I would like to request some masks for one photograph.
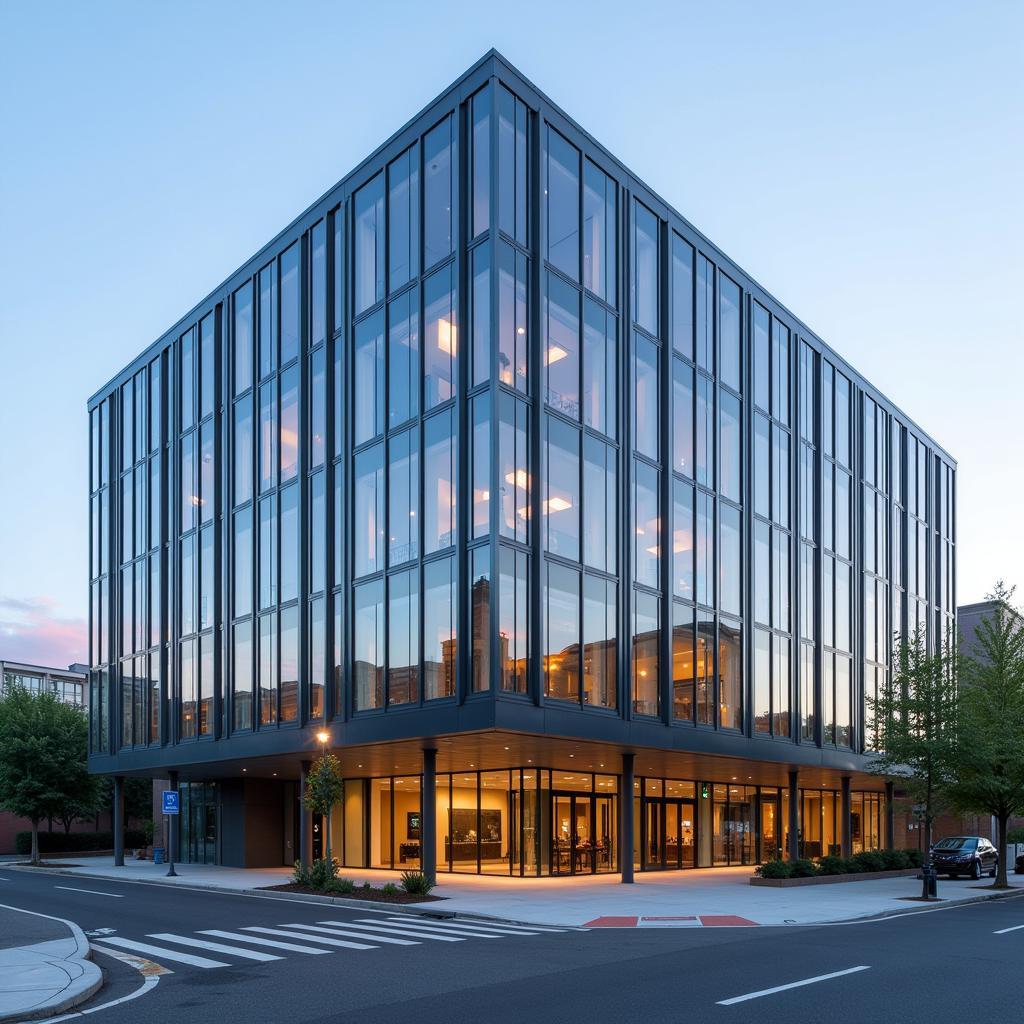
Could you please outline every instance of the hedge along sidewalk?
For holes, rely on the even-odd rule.
[[[103,984],[102,972],[91,960],[89,944],[83,932],[74,922],[7,905],[0,904],[0,1024],[59,1014],[90,998]]]
[[[802,886],[877,880],[920,875],[921,868],[902,869],[867,872],[856,872],[840,874],[818,874],[800,877],[778,878],[764,878],[752,876],[749,881],[749,885],[782,888]]]
[[[76,854],[101,851],[111,853],[114,847],[114,833],[108,829],[96,832],[39,832],[39,854]],[[145,833],[139,829],[127,829],[124,834],[124,846],[126,850],[145,848],[149,846]],[[31,832],[23,830],[15,833],[15,854],[27,857],[31,852]]]

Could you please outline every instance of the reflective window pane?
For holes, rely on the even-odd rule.
[[[385,250],[384,227],[384,174],[379,174],[355,194],[355,234],[354,249],[355,311],[357,315],[372,306],[384,297],[384,258]]]
[[[253,348],[253,284],[249,282],[234,292],[234,322],[233,327],[234,349],[234,387],[233,394],[239,395],[249,388],[252,382]]]
[[[498,378],[504,383],[524,393],[528,392],[528,337],[529,325],[527,312],[527,258],[507,243],[501,242],[499,246],[498,291],[499,316],[498,329]]]
[[[693,369],[675,357],[672,361],[673,367],[673,470],[692,478],[694,474],[694,404]]]
[[[575,561],[579,561],[579,523],[580,513],[579,474],[579,450],[580,440],[578,430],[553,417],[546,417],[547,435],[545,448],[544,489],[542,508],[546,549]]]
[[[736,391],[741,390],[740,377],[741,369],[740,346],[741,325],[740,310],[741,293],[739,286],[724,275],[719,275],[719,321],[720,355],[719,373],[721,382]]]
[[[654,588],[659,588],[660,522],[658,499],[658,472],[645,463],[634,460],[634,578],[636,582]]]
[[[584,161],[583,222],[583,282],[585,287],[612,305],[616,304],[615,270],[616,266],[616,187],[614,181],[589,160]]]
[[[528,540],[530,479],[528,469],[528,424],[527,407],[510,396],[501,393],[500,397],[498,485],[501,499],[500,534],[525,544]]]
[[[503,547],[500,551],[499,638],[501,688],[507,692],[526,693],[529,651],[529,627],[527,611],[529,578],[527,556],[524,552]]]
[[[618,389],[616,323],[616,317],[588,298],[585,303],[585,314],[583,344],[583,417],[586,424],[612,438],[616,437],[617,397]]]
[[[675,596],[691,600],[695,600],[694,524],[694,494],[692,485],[674,479],[673,484],[673,592]]]
[[[389,290],[394,291],[416,276],[419,270],[419,145],[415,144],[388,165],[388,193],[389,271],[388,282]],[[361,304],[360,310],[372,305],[372,301]],[[357,244],[359,237],[359,225],[357,221]]]
[[[425,700],[454,696],[456,692],[456,575],[454,557],[428,562],[424,567],[423,634],[423,695]]]
[[[547,565],[544,592],[545,645],[544,662],[545,696],[557,699],[578,701],[580,697],[580,579],[578,571],[552,563]]]
[[[354,444],[359,445],[383,432],[384,426],[384,390],[385,378],[384,355],[384,315],[378,312],[355,327],[354,378],[353,396],[354,402]]]
[[[429,268],[452,251],[452,118],[448,117],[425,136],[423,145],[424,177],[424,209],[423,213],[424,229],[424,270]]]
[[[491,151],[490,138],[491,86],[487,85],[471,98],[471,165],[472,197],[471,236],[475,237],[488,229],[490,223]]]
[[[500,229],[521,244],[525,245],[527,241],[527,111],[524,103],[503,87],[498,86],[498,209]]]
[[[448,266],[428,278],[424,286],[424,410],[429,409],[452,398],[455,392],[455,380],[454,371],[457,352],[457,329],[452,267]]]
[[[396,427],[418,414],[420,381],[418,291],[415,287],[390,303],[388,314],[388,423],[391,428]],[[376,349],[362,353],[364,366],[360,364],[360,325],[357,329],[357,360],[356,401],[358,409],[360,403],[359,388],[363,383],[372,380],[373,392],[362,401],[376,403],[383,390],[383,366]],[[373,362],[372,377],[368,363]],[[370,342],[363,338],[364,345],[370,346]],[[379,344],[379,335],[373,344]],[[377,425],[375,409],[374,427]]]
[[[583,703],[613,709],[617,707],[617,609],[616,584],[612,581],[586,575],[584,582],[583,639]]]
[[[723,502],[720,507],[720,607],[723,612],[734,615],[739,615],[741,610],[740,600],[741,588],[741,528],[739,510]]]
[[[419,701],[419,599],[417,570],[410,570],[390,577],[388,583],[388,655],[387,692],[389,705],[405,704]]]
[[[378,445],[370,449],[356,454],[354,462],[354,540],[353,544],[354,574],[357,578],[383,569],[384,509],[385,494],[384,483],[383,445]]]
[[[678,235],[673,233],[672,239],[672,344],[674,349],[689,360],[693,361],[694,337],[694,270],[693,266],[694,256],[693,248]]]
[[[547,260],[577,282],[580,277],[579,203],[580,199],[580,152],[554,130],[548,128],[547,193],[545,205],[547,217]]]
[[[354,588],[354,643],[353,662],[355,711],[383,707],[384,637],[384,584],[382,580],[376,580]]]
[[[719,490],[722,495],[735,501],[739,501],[741,497],[741,406],[739,400],[732,394],[724,390],[720,390],[719,398],[720,404],[720,459]]]
[[[414,428],[389,439],[389,476],[388,565],[396,565],[418,557],[419,547],[419,430]]]
[[[649,210],[638,202],[634,202],[634,235],[633,312],[635,322],[652,335],[658,336],[659,275],[658,266],[658,218]]]
[[[297,356],[299,347],[300,321],[301,314],[299,288],[299,248],[296,242],[280,256],[280,364],[285,365]]]
[[[583,516],[583,561],[590,566],[612,574],[616,573],[618,526],[618,493],[615,449],[587,434],[584,439]]]
[[[424,553],[428,554],[453,545],[456,537],[456,473],[453,412],[448,410],[425,421],[424,428]]]
[[[658,599],[650,594],[637,591],[634,596],[632,676],[633,712],[639,715],[656,716],[659,712],[659,668],[660,612]]]
[[[578,419],[580,412],[579,392],[580,380],[579,347],[580,317],[580,296],[578,291],[553,274],[548,274],[548,293],[546,299],[546,337],[543,361],[545,366],[547,404],[573,419]]]
[[[659,457],[660,401],[659,372],[659,362],[660,350],[658,346],[642,335],[634,334],[633,382],[634,426],[634,449],[656,461]]]
[[[490,379],[491,371],[491,281],[490,250],[488,245],[478,245],[471,253],[472,266],[470,298],[471,302],[470,321],[472,337],[472,382],[474,386]]]

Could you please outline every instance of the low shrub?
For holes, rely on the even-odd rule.
[[[329,884],[328,891],[335,894],[344,895],[352,893],[355,889],[355,885],[354,881],[348,878],[335,878]]]
[[[859,866],[859,870],[865,872],[876,872],[886,870],[885,860],[878,851],[864,851],[855,855],[851,860]]]
[[[803,858],[793,862],[793,877],[801,878],[802,877],[812,877],[818,874],[817,868],[814,862],[809,859]]]
[[[924,859],[921,851],[915,848],[903,851],[907,856],[909,862],[908,866],[914,868],[919,868],[923,866]]]
[[[39,849],[41,854],[46,853],[82,852],[114,849],[114,840],[112,831],[88,832],[74,832],[70,833],[39,831]],[[124,845],[126,849],[142,848],[150,845],[145,830],[129,829],[124,832]],[[15,837],[15,852],[20,855],[27,855],[31,853],[31,831],[19,831]]]
[[[381,893],[386,896],[391,896],[396,895],[400,892],[398,886],[388,881],[381,889]]]
[[[401,884],[406,893],[413,895],[428,895],[434,886],[422,871],[402,871],[401,880]]]
[[[329,891],[337,881],[338,863],[336,859],[332,858],[330,860],[317,858],[307,870],[299,861],[295,862],[293,872],[293,880],[296,884],[323,891]]]
[[[821,858],[818,864],[818,873],[822,875],[840,875],[849,873],[850,867],[848,859],[840,856],[830,855]]]
[[[902,870],[911,867],[910,861],[906,851],[900,850],[884,850],[879,852],[885,865],[885,870]]]
[[[793,866],[792,862],[777,859],[762,863],[757,869],[757,875],[762,878],[769,879],[785,879],[793,877]]]
[[[1017,828],[1008,830],[1007,835],[1007,843],[1024,843],[1024,828]]]

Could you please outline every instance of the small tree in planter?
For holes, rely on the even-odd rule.
[[[343,789],[343,779],[340,761],[332,754],[325,751],[312,766],[307,777],[307,783],[303,799],[306,807],[310,812],[323,816],[325,824],[324,839],[324,859],[329,865],[332,861],[331,844],[331,826],[330,819],[332,807],[341,800]]]

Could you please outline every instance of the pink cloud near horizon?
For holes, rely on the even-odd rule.
[[[85,619],[63,617],[56,614],[56,603],[52,598],[44,597],[25,599],[0,596],[0,660],[17,661],[50,667],[64,668],[75,662],[85,663],[88,659],[88,627]]]

